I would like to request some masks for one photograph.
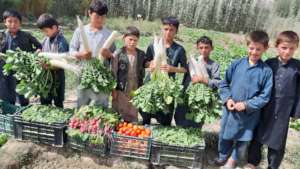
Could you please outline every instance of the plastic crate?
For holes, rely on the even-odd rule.
[[[71,137],[68,137],[68,143],[71,148],[80,152],[85,152],[93,154],[100,156],[104,156],[107,155],[108,148],[108,144],[106,139],[104,143],[105,144],[97,145],[93,145],[87,142],[88,141],[83,141],[79,139]]]
[[[185,147],[175,146],[164,144],[159,142],[153,141],[151,151],[151,163],[155,165],[172,165],[180,167],[188,168],[193,169],[202,169],[204,160],[205,144],[197,146],[198,147]]]
[[[21,107],[13,105],[3,101],[0,101],[0,133],[5,133],[11,135],[9,136],[13,136],[14,134],[14,123],[13,118],[14,120],[14,114],[18,111],[19,111]]]
[[[63,147],[65,142],[66,142],[66,132],[65,132],[67,128],[66,124],[62,123],[46,124],[47,123],[32,122],[24,121],[20,115],[16,114],[14,118],[15,127],[14,134],[15,138],[18,140],[30,140],[34,142],[43,144],[50,145],[57,147]]]
[[[112,137],[110,149],[110,154],[113,155],[125,157],[135,158],[140,159],[149,160],[150,158],[151,145],[152,141],[152,137],[145,138],[133,137],[129,136],[121,135],[115,132],[113,132],[112,135]]]

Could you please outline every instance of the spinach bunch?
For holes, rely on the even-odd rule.
[[[219,102],[217,91],[212,89],[204,84],[198,83],[194,84],[189,84],[191,85],[187,88],[186,95],[186,106],[187,104],[189,108],[189,112],[185,115],[187,119],[195,121],[197,123],[211,122],[220,116],[220,108],[221,106]]]
[[[40,95],[46,98],[50,94],[52,86],[54,83],[54,79],[52,75],[50,70],[42,68],[41,64],[49,64],[49,60],[45,58],[41,57],[34,53],[25,52],[20,50],[14,51],[8,50],[4,57],[6,63],[3,68],[3,72],[6,76],[13,72],[13,76],[19,81],[17,85],[16,91],[21,94],[28,98],[35,95]]]
[[[79,88],[82,89],[91,89],[96,93],[100,92],[109,93],[116,87],[116,82],[112,74],[112,73],[100,60],[96,59],[92,59],[92,60],[86,62],[82,71],[82,73],[80,79],[80,83]]]
[[[72,111],[70,110],[66,110],[52,106],[38,105],[33,105],[23,111],[21,115],[23,120],[27,121],[40,122],[49,124],[58,123],[63,123],[67,122],[70,118],[72,114]]]
[[[187,147],[191,147],[199,145],[204,145],[204,138],[202,137],[202,133],[200,128],[190,128],[172,127],[168,127],[158,126],[153,128],[153,138],[155,141],[170,145]]]
[[[151,80],[141,87],[135,91],[133,95],[132,104],[136,107],[142,109],[142,111],[149,113],[158,113],[156,112],[172,113],[173,111],[174,106],[176,102],[181,102],[180,97],[182,93],[183,86],[182,86],[180,81],[175,80],[171,78],[166,74],[160,73],[156,73]]]

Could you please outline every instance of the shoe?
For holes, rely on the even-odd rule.
[[[223,160],[218,158],[214,158],[216,159],[210,161],[209,164],[211,165],[220,166],[224,166],[227,160]]]

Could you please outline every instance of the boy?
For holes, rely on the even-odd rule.
[[[262,148],[262,144],[267,145],[268,149],[268,169],[278,169],[284,156],[285,148],[289,125],[290,117],[298,117],[299,119],[300,113],[300,61],[293,58],[293,56],[299,44],[299,37],[294,31],[283,31],[278,36],[275,45],[277,49],[278,57],[269,59],[266,62],[272,69],[274,76],[273,81],[274,85],[270,101],[263,109],[259,124],[256,129],[255,136],[251,143],[249,148],[248,161],[249,162],[248,167],[255,169],[261,160]]]
[[[22,18],[20,14],[16,11],[12,10],[6,10],[3,14],[3,20],[5,25],[7,29],[3,32],[0,32],[0,53],[4,53],[8,50],[15,50],[18,48],[24,51],[30,52],[34,52],[38,50],[41,50],[42,46],[41,45],[36,38],[35,38],[30,34],[21,30],[21,26]],[[6,76],[2,74],[3,66],[6,63],[0,59],[0,99],[4,100],[11,103],[11,104],[15,104],[16,96],[21,106],[25,106],[29,104],[29,100],[22,95],[20,95],[15,92],[16,86],[16,80],[12,74]]]
[[[89,13],[90,23],[84,26],[84,30],[87,36],[89,46],[91,51],[84,51],[84,47],[82,39],[79,28],[76,29],[70,43],[70,52],[79,60],[83,62],[93,58],[97,59],[100,49],[101,49],[101,55],[107,59],[112,57],[112,53],[115,48],[114,44],[110,49],[110,51],[106,49],[102,49],[101,48],[108,37],[111,35],[111,31],[107,29],[104,25],[106,17],[108,10],[107,5],[103,2],[99,0],[95,0],[91,2],[88,13]],[[90,89],[83,89],[78,91],[78,102],[77,106],[79,107],[83,105],[88,105],[92,100],[95,105],[100,105],[104,107],[108,107],[108,101],[109,95],[102,93],[96,93]],[[108,60],[105,60],[105,64],[109,67],[110,62],[109,64]]]
[[[164,44],[166,48],[167,60],[167,64],[161,65],[160,70],[161,70],[168,73],[170,77],[175,78],[176,73],[185,73],[187,70],[187,64],[185,51],[183,47],[174,41],[174,39],[178,31],[179,25],[179,21],[174,17],[166,17],[162,19],[162,33],[164,41]],[[159,123],[163,125],[171,125],[171,123],[173,115],[172,113],[165,114],[162,112],[158,112],[157,114],[156,112],[156,117]],[[150,69],[150,71],[153,71],[155,66],[152,61],[155,54],[153,44],[150,44],[147,49],[146,54],[146,60],[148,61],[148,65]],[[150,124],[151,120],[151,114],[145,112],[141,112],[141,114],[143,118],[143,124]]]
[[[124,120],[128,122],[138,122],[138,111],[130,102],[131,98],[130,96],[131,92],[137,89],[142,85],[143,85],[143,81],[145,72],[145,53],[141,50],[137,48],[137,44],[140,36],[139,30],[136,27],[130,26],[127,27],[123,38],[124,42],[124,47],[116,51],[112,60],[112,69],[113,73],[117,80],[117,86],[115,91],[113,91],[113,100],[112,104],[114,109],[121,114]]]
[[[42,51],[45,52],[61,53],[68,52],[69,49],[68,44],[62,33],[60,32],[58,23],[51,15],[47,14],[43,14],[38,18],[37,23],[37,25],[42,31],[45,35],[46,36],[42,44]],[[65,85],[65,77],[64,70],[62,69],[52,69],[51,72],[55,80],[55,82],[52,87],[52,91],[53,90],[47,98],[40,97],[42,98],[40,100],[42,105],[51,105],[53,100],[54,100],[54,102],[55,106],[63,108],[64,95]],[[55,93],[56,95],[52,94]]]
[[[262,54],[268,49],[269,36],[263,31],[252,31],[246,38],[248,49],[248,56],[237,60],[232,63],[227,70],[224,79],[219,83],[221,101],[224,104],[221,122],[221,130],[219,136],[219,158],[214,161],[218,164],[222,164],[227,163],[222,167],[228,169],[235,168],[236,164],[241,156],[243,156],[246,150],[248,142],[253,138],[253,131],[259,120],[260,112],[263,106],[265,106],[269,100],[271,94],[272,84],[272,71],[261,59]],[[229,156],[232,149],[231,157],[226,161]]]
[[[213,44],[212,40],[208,37],[207,36],[203,36],[198,39],[196,43],[199,54],[200,55],[196,58],[194,58],[198,61],[201,59],[203,59],[209,78],[202,77],[198,75],[192,74],[191,73],[193,72],[189,72],[185,73],[184,82],[185,89],[189,86],[190,82],[192,82],[192,84],[198,83],[202,83],[214,89],[218,89],[218,85],[221,80],[220,75],[220,68],[219,64],[210,59],[209,56],[213,49]],[[188,110],[188,107],[184,105],[179,105],[176,109],[175,116],[174,116],[176,123],[176,125],[187,127],[197,127],[200,125],[190,120],[186,120],[185,116]],[[202,58],[199,57],[202,56]]]

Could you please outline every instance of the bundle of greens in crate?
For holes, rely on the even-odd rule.
[[[119,122],[120,118],[118,114],[111,110],[100,107],[92,106],[85,106],[77,110],[71,119],[69,123],[69,127],[67,133],[69,137],[69,142],[72,148],[81,151],[87,151],[96,154],[100,155],[104,155],[107,151],[107,141],[111,136],[114,126]]]
[[[172,165],[182,167],[197,168],[201,168],[203,163],[203,158],[205,146],[204,138],[202,137],[202,133],[200,128],[191,128],[169,127],[157,126],[153,128],[153,142],[151,152],[151,162],[156,165]]]
[[[60,147],[63,146],[66,139],[65,131],[66,129],[66,124],[72,115],[73,111],[70,109],[66,109],[58,108],[53,106],[39,105],[31,105],[26,108],[21,112],[16,114],[14,118],[15,130],[14,134],[16,139],[27,140],[31,140],[35,142],[56,146]]]

